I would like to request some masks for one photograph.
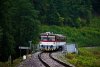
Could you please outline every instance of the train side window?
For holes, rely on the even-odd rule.
[[[65,41],[65,38],[63,37],[60,38],[61,41]]]
[[[57,39],[55,40],[60,41],[60,38],[58,37],[55,38]]]
[[[59,41],[65,41],[65,37],[56,37],[56,40]]]

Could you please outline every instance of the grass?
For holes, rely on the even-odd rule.
[[[77,67],[100,67],[100,47],[95,47],[97,48],[79,48],[79,54],[78,55],[69,53],[70,54],[68,54],[64,56],[63,56],[67,61],[68,59],[68,63],[69,62]]]
[[[21,61],[21,59],[19,58],[14,60],[12,65],[11,65],[10,61],[4,62],[0,62],[0,67],[16,67],[16,65],[18,65]]]
[[[13,59],[13,63],[12,65],[10,61],[4,62],[0,62],[0,67],[15,67],[21,63],[22,61],[23,63],[23,61],[22,57],[20,57],[18,58],[14,60]],[[28,59],[31,58],[31,54],[28,54],[27,58],[28,56]]]
[[[68,42],[73,43],[73,42],[78,44],[79,47],[90,46],[99,46],[100,44],[100,29],[99,28],[85,27],[77,28],[65,26],[59,27],[61,26],[50,26],[44,25],[42,26],[41,27],[42,31],[40,32],[48,32],[46,31],[53,32],[58,34],[62,34],[66,36],[66,42]]]

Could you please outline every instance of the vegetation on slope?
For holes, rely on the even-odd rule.
[[[60,27],[58,26],[49,26],[43,25],[45,26],[42,26],[41,30],[42,28],[42,32],[50,31],[51,32],[62,34],[66,36],[67,37],[66,41],[69,42],[73,42],[78,44],[78,46],[100,46],[100,38],[99,40],[100,36],[100,29],[96,28],[88,27],[76,28],[72,27],[74,28],[70,27],[66,26],[68,27],[65,26]]]
[[[100,52],[100,47],[93,48],[89,47],[90,48],[85,47],[87,48],[79,48],[79,55],[72,54],[68,54],[64,57],[68,59],[65,59],[69,61],[69,62],[73,64],[77,67],[100,67],[100,54],[99,50]]]
[[[12,57],[12,59],[20,56],[20,55],[19,51],[20,52],[18,47],[20,46],[24,46],[28,47],[29,46],[29,42],[28,41],[32,40],[37,41],[39,29],[39,20],[37,20],[38,15],[38,11],[35,10],[34,7],[30,1],[31,0],[7,0],[3,1],[5,0],[0,0],[0,6],[1,4],[0,9],[0,61],[7,61],[9,56],[11,55]],[[23,51],[23,55],[24,54],[27,52]]]
[[[28,40],[33,40],[34,43],[38,42],[38,38],[39,32],[42,32],[49,31],[66,35],[68,40],[66,41],[71,42],[75,42],[79,44],[79,46],[99,46],[100,42],[99,40],[100,36],[99,23],[99,19],[100,17],[96,17],[92,22],[93,16],[94,14],[99,15],[100,11],[99,4],[100,1],[98,0],[0,0],[0,61],[7,61],[9,56],[12,55],[13,58],[19,57],[20,56],[19,52],[20,52],[18,47],[21,46],[29,46]],[[39,26],[42,24],[43,24],[42,28]],[[26,51],[23,51],[23,55],[25,52]],[[55,25],[56,26],[51,26],[51,25]],[[41,29],[41,31],[40,31],[40,27]],[[49,26],[44,26],[47,25]]]

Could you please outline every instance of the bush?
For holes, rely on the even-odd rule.
[[[100,54],[98,53],[100,48],[79,48],[79,55],[72,54],[70,53],[66,55],[66,57],[70,63],[75,65],[77,67],[100,67]],[[94,56],[94,52],[95,50],[96,54]]]
[[[77,55],[69,53],[65,56],[69,59],[74,59],[76,56]]]
[[[91,53],[93,52],[91,52],[85,48],[80,48],[79,51],[79,55],[86,56],[95,56]]]
[[[100,67],[100,58],[95,61],[94,62],[94,67]]]
[[[79,65],[81,65],[85,67],[92,67],[94,63],[94,62],[96,59],[96,58],[89,56],[81,56],[77,57],[78,60],[76,66]]]
[[[66,42],[74,42],[78,44],[78,46],[82,46],[80,47],[85,46],[100,46],[100,38],[99,40],[100,36],[100,30],[97,28],[85,27],[78,29],[80,28],[73,28],[75,27],[71,28],[73,27],[63,26],[64,27],[56,26],[48,26],[44,25],[43,27],[42,25],[41,32],[48,32],[46,31],[53,32],[58,34],[62,34],[66,36],[67,37]]]

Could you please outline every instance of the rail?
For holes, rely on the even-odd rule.
[[[42,52],[39,54],[38,55],[39,60],[43,63],[44,66],[49,67],[50,67],[47,63],[42,60],[41,55],[43,52]]]
[[[49,55],[49,57],[57,62],[62,65],[66,67],[73,67],[69,65],[56,59],[52,57],[51,53],[52,54],[51,52]]]

